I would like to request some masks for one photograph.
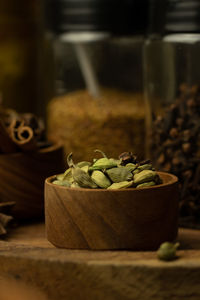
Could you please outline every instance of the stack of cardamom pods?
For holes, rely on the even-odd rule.
[[[69,168],[62,174],[57,175],[53,183],[54,184],[66,187],[79,188],[88,188],[95,189],[99,188],[104,189],[119,189],[132,187],[133,188],[140,188],[152,186],[157,185],[162,183],[162,181],[158,174],[152,166],[149,160],[139,162],[136,157],[130,152],[125,152],[119,155],[119,159],[109,158],[100,150],[95,150],[95,152],[100,152],[103,157],[98,159],[94,158],[92,162],[84,161],[74,164],[72,157],[72,153],[69,154],[67,160]]]

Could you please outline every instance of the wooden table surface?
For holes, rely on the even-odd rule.
[[[29,224],[17,228],[4,240],[0,242],[0,273],[6,280],[8,276],[18,282],[24,282],[39,289],[47,299],[58,300],[68,299],[73,300],[120,299],[125,300],[131,299],[135,300],[162,299],[188,299],[186,300],[200,299],[200,230],[180,229],[178,239],[181,245],[180,249],[178,253],[179,258],[172,262],[163,262],[158,260],[155,252],[110,251],[93,251],[75,250],[57,249],[48,242],[45,237],[45,229],[44,224]]]

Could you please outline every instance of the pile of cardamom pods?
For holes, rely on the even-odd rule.
[[[62,174],[57,175],[53,183],[54,184],[66,187],[79,188],[88,188],[95,189],[99,188],[104,189],[119,189],[132,187],[133,188],[140,188],[152,186],[157,185],[162,183],[162,181],[158,174],[152,166],[149,160],[143,161],[141,162],[137,161],[137,157],[130,152],[125,152],[119,155],[119,159],[109,158],[100,150],[95,150],[95,152],[100,152],[103,157],[98,159],[93,159],[93,162],[84,161],[74,164],[71,153],[67,156],[68,169]]]

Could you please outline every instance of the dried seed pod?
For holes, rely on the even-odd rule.
[[[89,175],[89,174],[84,171],[81,169],[77,167],[73,168],[72,169],[72,175],[75,182],[78,183],[79,186],[85,188],[97,188],[97,186],[93,181]]]
[[[87,165],[86,165],[82,167],[81,166],[81,170],[85,171],[87,174],[89,170],[89,166]]]
[[[91,176],[92,180],[96,183],[96,185],[102,188],[106,188],[105,189],[109,187],[111,185],[111,181],[106,177],[104,173],[98,170],[95,171],[94,170]]]
[[[91,163],[86,161],[83,161],[76,164],[76,166],[80,168],[87,166],[91,166]]]
[[[73,182],[72,169],[73,168],[68,168],[63,175],[64,175],[62,180],[66,180],[70,182],[71,184]]]
[[[123,166],[116,168],[112,168],[108,170],[107,169],[107,173],[112,182],[116,183],[124,181],[128,181],[133,179],[133,175],[128,167],[124,166]]]
[[[156,185],[157,184],[153,181],[149,181],[151,182],[147,182],[137,185],[136,188],[140,188],[152,186]]]
[[[56,175],[56,179],[60,181],[62,181],[64,178],[64,173]]]
[[[153,181],[154,179],[157,175],[158,174],[154,171],[150,170],[144,170],[140,172],[139,173],[134,175],[134,183],[136,184],[140,184],[146,182]]]
[[[74,182],[71,184],[71,188],[79,188],[81,187],[77,184],[79,183]]]
[[[145,165],[138,166],[139,171],[146,170],[152,170],[152,164],[143,164]]]
[[[98,170],[107,169],[115,167],[117,167],[118,164],[116,160],[112,159],[105,158],[101,158],[99,159],[95,162],[94,163],[89,169],[90,170]]]
[[[164,242],[159,248],[157,252],[158,258],[161,260],[168,261],[176,259],[176,251],[180,244],[178,243],[174,244],[169,242]]]
[[[140,173],[140,171],[137,167],[132,173],[133,173],[133,175]]]
[[[129,169],[130,172],[134,171],[137,167],[137,165],[132,163],[129,163],[124,166]]]
[[[131,187],[133,185],[133,181],[122,181],[124,182],[114,183],[107,188],[109,189],[121,189]]]
[[[53,184],[66,187],[70,187],[71,185],[71,183],[69,181],[65,180],[59,181],[61,180],[55,180],[54,179]]]

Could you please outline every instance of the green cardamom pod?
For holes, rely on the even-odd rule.
[[[114,183],[107,188],[109,189],[121,189],[131,187],[133,185],[133,181],[122,181],[124,182]]]
[[[95,162],[94,163],[89,169],[90,170],[97,170],[108,169],[114,167],[118,166],[117,165],[117,164],[116,160],[112,159],[109,159],[104,157],[105,158],[101,158],[99,159]]]
[[[86,166],[90,166],[91,164],[92,163],[85,161],[83,161],[78,163],[74,166],[81,168],[85,167]]]
[[[73,182],[72,172],[72,168],[68,168],[65,172],[64,175],[63,180],[67,180],[68,181],[71,183]]]
[[[61,186],[70,187],[71,185],[71,183],[65,180],[59,181],[61,180],[55,180],[54,179],[53,184]]]
[[[79,188],[81,187],[77,184],[79,183],[74,182],[71,184],[71,188]]]
[[[142,183],[137,185],[136,188],[140,188],[152,186],[156,185],[157,184],[153,181],[149,181],[149,182]]]
[[[137,184],[137,185],[145,182],[154,181],[154,179],[157,175],[158,174],[154,171],[150,170],[144,170],[138,173],[139,174],[134,174],[134,183]]]
[[[140,171],[145,170],[152,170],[152,164],[143,164],[145,165],[138,166],[138,168]]]
[[[104,173],[98,170],[97,170],[93,171],[93,172],[91,176],[92,179],[99,187],[107,189],[105,188],[108,188],[111,184],[111,183],[109,179],[104,175]]]
[[[129,163],[125,165],[126,168],[130,168],[129,169],[132,173],[137,167],[137,165],[132,163]]]
[[[80,168],[87,173],[88,173],[89,169],[89,166],[87,165],[84,166]]]
[[[80,187],[85,188],[97,188],[97,186],[93,181],[89,175],[89,174],[84,171],[81,169],[77,167],[76,167],[72,169],[72,175],[74,180]]]
[[[176,257],[176,252],[177,248],[181,245],[178,243],[174,244],[169,242],[164,242],[159,248],[157,252],[158,257],[160,260],[169,261],[176,259],[177,255]]]
[[[139,171],[137,167],[132,173],[133,173],[133,175],[140,173],[140,169]]]
[[[60,181],[62,181],[64,178],[64,173],[56,175],[56,179]]]
[[[117,183],[125,181],[128,181],[133,179],[133,175],[129,169],[130,168],[128,168],[124,166],[120,166],[122,167],[108,169],[106,172],[111,180],[112,182]]]

